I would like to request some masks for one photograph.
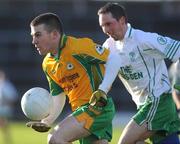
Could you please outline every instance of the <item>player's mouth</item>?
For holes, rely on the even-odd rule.
[[[36,45],[37,46],[35,46],[38,51],[40,49],[40,47]]]
[[[116,36],[112,35],[110,37],[114,39],[116,39]]]

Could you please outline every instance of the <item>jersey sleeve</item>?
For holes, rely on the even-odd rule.
[[[111,53],[108,58],[106,65],[106,68],[104,77],[102,82],[100,86],[99,85],[99,89],[103,90],[106,93],[108,93],[114,81],[118,74],[121,64],[121,58],[118,53]]]
[[[62,88],[57,84],[47,75],[46,75],[48,82],[50,90],[50,92],[52,96],[55,96],[61,93],[62,92],[64,92]]]
[[[158,55],[163,57],[161,58],[168,58],[169,60],[176,61],[180,56],[180,41],[175,40],[171,38],[160,35],[156,33],[144,32],[140,32],[138,36],[142,47],[144,51],[153,50],[154,50],[154,53],[151,54],[160,54]]]
[[[83,39],[79,39],[77,43],[78,45],[78,49],[76,51],[77,54],[82,56],[86,57],[86,60],[91,63],[105,63],[107,60],[109,54],[109,50],[106,48],[93,42],[91,39],[87,38],[81,38]]]

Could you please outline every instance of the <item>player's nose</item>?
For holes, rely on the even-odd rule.
[[[111,33],[109,28],[108,27],[104,27],[103,32],[108,35],[110,35],[110,33]]]
[[[34,45],[37,44],[37,41],[34,37],[32,40],[32,44]]]

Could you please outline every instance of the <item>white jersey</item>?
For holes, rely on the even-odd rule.
[[[168,37],[164,37],[155,33],[146,32],[132,28],[130,24],[128,24],[128,29],[123,40],[124,41],[116,41],[112,38],[108,38],[102,46],[109,47],[111,55],[115,53],[119,55],[118,66],[114,65],[114,68],[119,67],[119,72],[118,76],[122,81],[128,91],[132,95],[132,99],[133,99],[137,106],[143,105],[148,97],[158,97],[162,94],[171,92],[171,87],[168,76],[167,68],[163,59],[167,58],[173,61],[175,61],[179,58],[180,54],[180,42],[172,39]],[[100,86],[100,89],[107,91],[107,87],[109,88],[112,83],[110,81],[106,81],[110,75],[114,75],[113,70],[110,72],[105,74],[104,80]],[[108,68],[108,64],[111,60],[109,58],[109,62],[107,62],[107,66],[106,71]]]

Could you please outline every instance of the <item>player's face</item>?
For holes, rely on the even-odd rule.
[[[99,17],[99,24],[101,27],[104,33],[108,35],[108,36],[113,38],[115,40],[122,40],[124,37],[124,19],[123,17],[118,20],[118,21],[113,17],[111,13],[107,13],[103,14],[100,14]]]
[[[46,31],[45,26],[44,24],[41,24],[36,26],[31,26],[31,27],[32,43],[38,51],[40,55],[45,55],[50,52],[52,52],[53,48],[52,50],[53,43],[52,45],[53,39],[53,37],[51,32]]]

